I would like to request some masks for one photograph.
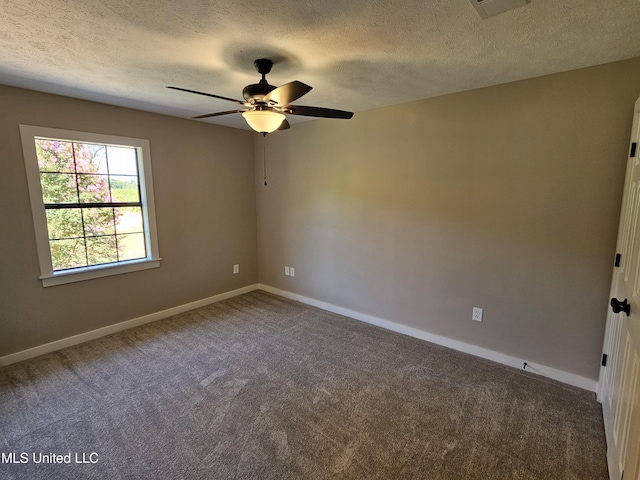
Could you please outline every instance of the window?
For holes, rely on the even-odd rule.
[[[160,261],[156,236],[149,143],[147,140],[20,125],[21,134],[43,285],[48,286],[157,267]]]

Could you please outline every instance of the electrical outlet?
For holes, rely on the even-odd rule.
[[[238,274],[239,272],[239,264],[235,264],[234,266],[233,264],[233,272],[234,274]]]
[[[473,307],[472,316],[472,320],[480,322],[482,322],[483,312],[483,308]]]
[[[285,275],[288,276],[290,275],[290,267],[286,266],[284,267]]]
[[[293,267],[291,267],[289,268],[290,274],[291,277],[295,277],[295,268]]]

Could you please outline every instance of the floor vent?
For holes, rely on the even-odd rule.
[[[529,3],[529,0],[470,0],[472,4],[482,18],[488,18],[510,10],[524,6]]]

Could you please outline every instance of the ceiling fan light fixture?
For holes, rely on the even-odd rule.
[[[243,108],[229,111],[217,112],[191,117],[197,119],[216,117],[231,114],[241,113],[251,128],[257,132],[265,135],[279,129],[289,129],[290,125],[283,113],[312,117],[346,119],[352,118],[353,112],[327,108],[291,105],[291,103],[308,93],[312,87],[296,80],[277,87],[269,84],[266,79],[266,75],[270,72],[273,62],[268,59],[257,59],[253,64],[262,77],[258,84],[247,85],[243,90],[244,101],[209,93],[172,86],[166,86],[171,89],[220,99],[240,104]],[[528,0],[500,0],[504,1],[530,1]],[[475,0],[479,1],[490,1],[488,0]]]
[[[271,133],[278,129],[282,124],[286,117],[280,113],[268,110],[252,110],[241,113],[242,115],[253,130],[260,133]]]

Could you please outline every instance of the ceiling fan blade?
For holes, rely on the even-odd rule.
[[[206,118],[225,115],[230,114],[243,112],[248,111],[243,109],[244,110],[235,110],[219,112],[201,115],[193,117],[191,118],[196,119]]]
[[[355,113],[341,110],[318,107],[292,105],[288,105],[283,109],[283,113],[306,116],[342,119],[351,119]]]
[[[285,130],[290,128],[290,126],[289,122],[285,118],[282,123],[278,129],[279,130]]]
[[[241,105],[245,105],[245,102],[227,97],[217,95],[188,89],[182,88],[180,87],[168,86],[165,88],[182,91],[195,94],[207,96],[220,99],[229,101],[241,104]]]
[[[273,90],[263,97],[263,101],[270,104],[274,104],[282,106],[286,105],[301,97],[310,91],[312,87],[301,82],[297,81],[294,81],[283,85]]]

